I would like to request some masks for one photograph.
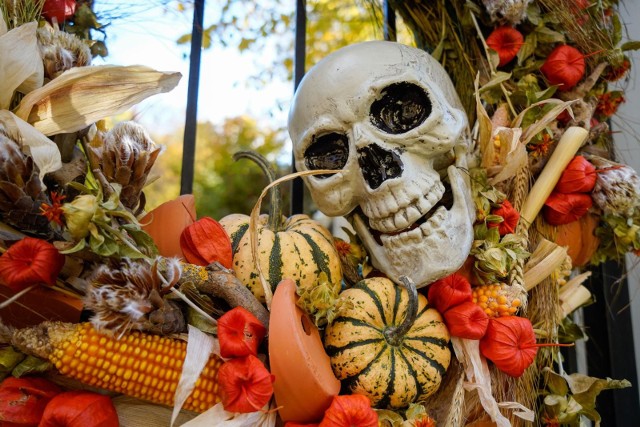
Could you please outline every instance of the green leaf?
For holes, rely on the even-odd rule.
[[[16,377],[20,377],[24,375],[42,373],[49,371],[53,368],[53,364],[47,360],[41,359],[30,355],[25,359],[12,370],[12,375]]]
[[[537,41],[541,43],[565,43],[566,41],[564,36],[562,33],[552,30],[547,27],[540,27],[535,30],[537,37]]]
[[[187,313],[187,322],[191,325],[206,333],[217,334],[217,329],[209,320],[204,318],[199,312],[188,306]]]
[[[13,349],[13,348],[9,346],[0,350],[0,380],[4,378],[25,358],[24,354]]]
[[[565,396],[569,392],[569,388],[566,379],[561,375],[555,372],[549,367],[545,367],[543,370],[547,384],[548,389],[555,395]]]
[[[640,49],[640,41],[630,41],[625,43],[619,48],[623,51],[636,50]]]
[[[389,410],[376,410],[378,417],[379,422],[381,427],[401,427],[404,421],[403,417],[397,413],[393,411]]]
[[[533,2],[527,7],[527,11],[526,16],[527,18],[532,24],[537,25],[540,23],[540,9],[538,5],[534,2]]]
[[[612,45],[615,46],[619,44],[622,38],[622,25],[618,14],[614,14],[611,18],[613,27],[612,34]]]
[[[493,74],[491,80],[484,85],[479,89],[480,93],[481,93],[502,83],[509,80],[511,77],[511,73],[508,73],[500,71]]]
[[[535,31],[526,36],[524,43],[521,47],[517,55],[517,63],[520,67],[524,62],[524,61],[530,57],[534,54],[537,47],[537,37]]]

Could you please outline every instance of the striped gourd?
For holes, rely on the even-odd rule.
[[[332,284],[338,284],[342,280],[340,261],[331,233],[323,226],[306,215],[294,215],[286,219],[280,213],[280,199],[277,185],[271,191],[269,215],[261,215],[257,225],[258,241],[258,256],[261,269],[272,289],[285,278],[291,278],[299,288],[315,284],[320,273],[324,272]],[[250,216],[241,214],[230,214],[219,221],[231,239],[233,254],[233,267],[236,277],[251,290],[260,301],[265,302],[264,292],[258,273],[256,262],[253,258],[249,228]],[[263,157],[251,152],[241,152],[236,154],[235,158],[246,157],[257,162],[272,182],[275,174]]]
[[[362,281],[341,294],[348,302],[335,320],[327,327],[324,342],[326,351],[330,358],[334,374],[341,380],[344,391],[368,396],[376,408],[403,408],[414,402],[423,400],[437,390],[450,362],[449,333],[439,313],[428,305],[425,297],[417,293],[413,284],[405,280],[405,287],[397,286],[387,278],[370,278]]]

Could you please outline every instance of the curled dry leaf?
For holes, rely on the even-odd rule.
[[[150,96],[169,91],[177,85],[182,74],[175,72],[160,72],[144,66],[122,66],[106,65],[74,68],[65,72],[55,79],[24,97],[16,110],[17,115],[28,122],[45,135],[76,132],[106,117],[119,114]]]
[[[0,109],[8,109],[15,90],[19,88],[21,92],[26,93],[43,85],[44,71],[43,64],[40,58],[36,36],[37,22],[32,22],[20,26],[8,32],[0,32],[0,69]]]

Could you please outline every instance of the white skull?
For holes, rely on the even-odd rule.
[[[330,54],[308,72],[297,90],[289,117],[289,131],[292,141],[297,170],[341,169],[337,174],[308,176],[305,181],[318,208],[326,215],[337,216],[353,213],[355,228],[370,254],[374,266],[398,283],[400,276],[408,276],[420,287],[456,271],[467,257],[473,240],[474,209],[466,169],[466,154],[469,144],[467,119],[448,75],[438,62],[424,51],[392,42],[377,41],[351,45]]]

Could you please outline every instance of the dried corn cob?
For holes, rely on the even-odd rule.
[[[472,289],[472,301],[480,306],[489,317],[495,317],[510,316],[515,314],[521,305],[521,300],[512,292],[508,291],[512,288],[504,284],[497,283],[495,284],[477,286]]]
[[[186,352],[186,342],[159,336],[137,332],[126,333],[119,338],[99,333],[89,323],[71,324],[46,322],[40,327],[16,331],[12,342],[23,351],[30,351],[41,357],[48,357],[63,375],[76,379],[86,384],[160,404],[173,405],[174,394],[179,381]],[[216,380],[217,371],[222,363],[221,359],[214,356],[208,362],[196,383],[195,388],[182,408],[202,412],[211,407],[221,399]]]

